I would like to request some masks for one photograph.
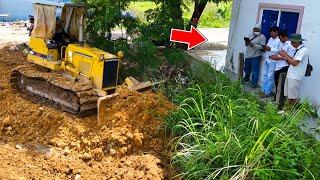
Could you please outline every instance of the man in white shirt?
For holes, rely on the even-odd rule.
[[[289,54],[282,50],[279,54],[284,57],[290,65],[288,71],[286,80],[285,84],[284,93],[288,98],[289,105],[293,105],[298,102],[299,98],[299,89],[301,81],[305,75],[308,62],[309,56],[308,50],[302,42],[305,40],[301,38],[301,34],[292,34],[290,38],[293,47],[297,48],[296,49],[294,56],[290,56]]]
[[[276,93],[277,95],[277,88],[279,80],[280,74],[283,73],[287,73],[289,66],[289,65],[285,59],[281,56],[278,54],[270,57],[270,59],[278,61],[276,63],[275,73],[274,75],[275,81]],[[280,31],[278,36],[281,42],[280,45],[280,49],[285,51],[289,56],[293,57],[296,51],[296,49],[292,46],[290,41],[289,40],[287,32],[281,31]],[[274,99],[275,101],[275,98]]]
[[[279,30],[279,28],[277,27],[273,27],[271,28],[270,29],[270,39],[269,39],[267,44],[264,48],[264,51],[266,51],[266,58],[264,70],[264,77],[263,81],[262,90],[263,94],[262,94],[261,98],[271,97],[274,86],[274,76],[276,65],[276,61],[271,59],[270,58],[270,57],[279,53],[280,47],[280,40],[278,36]]]

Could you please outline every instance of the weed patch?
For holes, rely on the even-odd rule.
[[[207,69],[204,64],[199,63],[191,67],[192,71],[197,73],[190,73],[194,82],[191,87],[179,92],[173,97],[173,101],[180,105],[179,110],[171,114],[167,121],[167,125],[172,132],[177,137],[173,142],[173,147],[172,151],[174,155],[172,161],[174,166],[181,170],[179,177],[186,179],[256,179],[318,179],[320,175],[318,171],[320,158],[318,154],[319,147],[319,143],[307,136],[297,128],[300,122],[308,115],[307,106],[304,105],[285,116],[278,115],[276,107],[272,103],[261,104],[257,97],[253,95],[245,93],[239,83],[232,83],[223,75],[212,70]]]

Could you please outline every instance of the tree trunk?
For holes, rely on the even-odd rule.
[[[191,25],[195,27],[196,29],[198,25],[198,22],[206,6],[208,1],[206,0],[207,1],[199,0],[195,0],[194,10],[188,26],[185,28],[190,31],[191,29]],[[176,46],[182,49],[186,50],[188,49],[188,45],[184,44],[179,44]]]
[[[191,28],[191,24],[192,25],[196,27],[198,24],[198,22],[206,6],[208,1],[196,0],[195,2],[194,11],[190,20],[190,25],[189,29]]]

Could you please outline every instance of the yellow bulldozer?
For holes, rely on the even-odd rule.
[[[108,97],[113,97],[117,95],[115,91],[117,87],[119,68],[120,63],[123,57],[123,52],[118,52],[116,56],[99,49],[90,46],[84,42],[84,34],[86,6],[77,4],[52,4],[34,3],[34,27],[30,37],[28,57],[29,64],[20,66],[12,70],[10,81],[12,88],[20,93],[25,95],[29,98],[46,101],[59,106],[63,110],[81,116],[89,115],[96,111],[97,107],[104,103],[100,101],[107,101]],[[131,78],[127,78],[127,82],[134,90],[143,89],[151,86],[151,82],[145,83],[140,83]],[[61,9],[61,16],[57,18],[57,9]]]

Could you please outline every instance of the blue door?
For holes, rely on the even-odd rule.
[[[270,28],[274,26],[277,26],[278,22],[279,11],[271,10],[265,10],[263,11],[261,27],[262,27],[262,32],[265,36],[267,40],[270,38],[269,31]]]
[[[287,12],[283,11],[282,10],[279,24],[279,28],[284,31],[286,31],[289,35],[297,32],[297,29],[299,17],[299,13],[293,12]]]
[[[270,28],[274,26],[279,26],[280,30],[286,31],[289,35],[297,32],[297,29],[299,17],[299,13],[295,12],[291,12],[276,10],[263,10],[262,20],[261,24],[262,28],[262,33],[266,36],[267,40],[270,38],[269,31]],[[279,19],[279,23],[278,21]]]

